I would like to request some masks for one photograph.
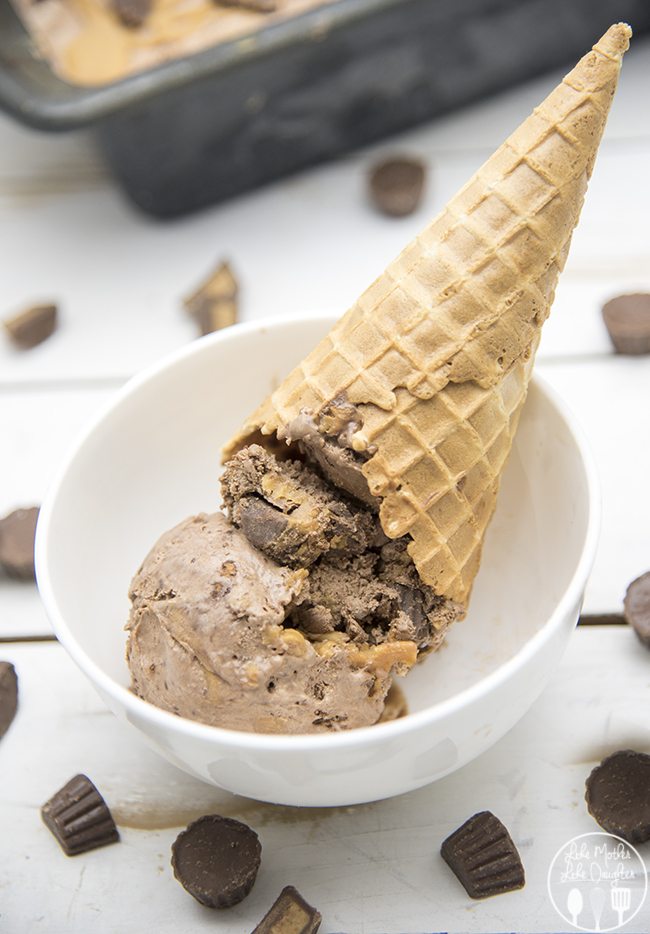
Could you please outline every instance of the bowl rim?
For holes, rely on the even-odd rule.
[[[573,607],[580,602],[586,581],[594,563],[600,527],[601,509],[600,488],[594,458],[583,431],[571,410],[545,379],[534,373],[532,380],[566,424],[578,450],[586,480],[588,509],[587,526],[580,556],[570,580],[551,614],[536,633],[512,656],[483,678],[459,692],[424,709],[389,722],[332,733],[312,734],[264,734],[217,727],[184,718],[161,709],[136,695],[105,672],[85,651],[72,633],[60,609],[49,570],[48,553],[51,546],[51,523],[59,491],[79,453],[100,428],[104,420],[142,387],[169,369],[196,355],[210,353],[213,346],[227,343],[249,334],[307,323],[327,327],[334,324],[339,316],[321,313],[313,315],[287,315],[241,323],[192,341],[169,353],[132,376],[98,411],[76,438],[56,471],[40,510],[35,541],[35,565],[39,591],[56,636],[79,668],[100,691],[125,710],[130,721],[148,720],[155,726],[189,738],[233,749],[278,752],[303,750],[312,752],[368,746],[425,728],[475,703],[524,667],[562,626]]]

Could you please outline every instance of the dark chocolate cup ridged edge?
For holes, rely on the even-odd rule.
[[[0,740],[5,735],[14,719],[17,711],[18,703],[18,678],[13,664],[9,662],[0,661]]]
[[[80,774],[74,777],[53,796],[41,809],[41,815],[44,822],[53,834],[67,855],[72,856],[119,841],[119,834],[107,804],[95,786],[86,775]]]
[[[444,841],[441,848],[441,854],[470,896],[478,899],[522,888],[525,884],[525,871],[515,844],[501,821],[487,810],[474,815]]]
[[[643,844],[650,840],[650,804],[646,805],[645,810],[635,815],[629,806],[630,798],[624,802],[622,809],[618,795],[615,801],[610,800],[609,806],[613,812],[608,815],[603,813],[604,808],[592,800],[595,787],[603,777],[613,779],[624,794],[631,795],[624,771],[623,760],[629,757],[643,761],[649,776],[647,788],[650,788],[650,755],[627,749],[618,751],[604,758],[590,773],[585,782],[585,799],[588,812],[602,829],[633,844]],[[613,768],[619,771],[613,775],[607,772]]]
[[[645,647],[650,648],[650,570],[636,578],[629,584],[625,595],[623,612],[628,623],[634,630],[638,638]],[[640,592],[642,596],[638,597]]]
[[[198,901],[206,907],[221,909],[230,908],[242,901],[249,895],[255,883],[261,862],[261,844],[257,834],[247,825],[233,818],[226,818],[219,815],[205,815],[190,823],[178,836],[172,844],[172,855],[171,862],[174,875],[178,882]],[[184,846],[188,844],[196,827],[204,823],[217,821],[235,832],[244,834],[253,847],[253,859],[249,870],[245,875],[240,875],[238,881],[231,880],[232,889],[228,892],[223,890],[208,894],[186,877],[179,863],[182,857]]]

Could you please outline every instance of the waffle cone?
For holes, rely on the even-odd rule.
[[[509,453],[527,391],[542,325],[549,313],[559,273],[564,266],[631,33],[629,26],[617,23],[604,36],[463,187],[424,232],[407,246],[305,359],[263,403],[224,449],[226,458],[259,435],[283,437],[286,427],[302,413],[316,417],[334,399],[354,404],[362,426],[348,439],[352,449],[366,456],[362,468],[371,493],[380,499],[380,521],[389,538],[410,535],[409,551],[422,579],[439,594],[466,606],[479,565],[484,535],[495,507],[500,477]]]

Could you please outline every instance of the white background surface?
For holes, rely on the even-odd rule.
[[[550,857],[570,836],[596,829],[583,804],[584,778],[604,754],[626,746],[650,751],[650,657],[625,627],[580,627],[562,665],[546,692],[515,730],[479,760],[434,786],[398,799],[354,809],[303,812],[247,802],[198,784],[158,759],[107,712],[57,643],[27,644],[22,640],[51,632],[34,587],[0,580],[0,657],[15,661],[21,681],[21,713],[0,746],[0,932],[35,932],[250,931],[284,884],[294,883],[323,914],[322,933],[556,931],[563,929],[546,896],[545,879]],[[195,336],[180,301],[221,257],[229,257],[242,283],[242,319],[343,310],[560,78],[559,72],[340,161],[192,217],[161,225],[134,212],[115,188],[87,137],[36,135],[0,117],[0,314],[4,317],[24,304],[51,297],[61,304],[62,326],[48,342],[27,353],[16,352],[0,334],[0,513],[41,500],[59,457],[97,409],[131,373]],[[640,38],[626,58],[619,89],[580,223],[538,356],[538,370],[559,390],[580,419],[596,456],[603,489],[604,518],[600,549],[584,603],[586,613],[619,612],[628,581],[650,567],[650,360],[613,356],[600,316],[601,301],[619,292],[650,288],[650,40]],[[257,885],[246,903],[222,915],[203,910],[172,880],[168,846],[188,819],[213,810],[243,818],[260,832],[265,857]],[[529,880],[524,891],[477,903],[469,899],[437,855],[442,839],[475,811],[487,808],[502,817],[520,848]],[[118,817],[123,843],[70,860],[64,857],[39,819],[39,807],[67,778],[85,769],[97,783]],[[431,171],[422,209],[405,220],[382,219],[365,202],[365,169],[376,157],[403,151],[425,158]],[[650,904],[631,927],[639,932],[650,929]]]

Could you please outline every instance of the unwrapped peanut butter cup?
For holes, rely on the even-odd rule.
[[[33,580],[35,576],[34,559],[34,547],[36,528],[39,512],[39,507],[30,507],[15,510],[0,520],[0,565],[9,576],[25,580]]]
[[[18,703],[18,680],[14,666],[10,662],[4,661],[0,661],[0,740],[9,728],[16,714]]]
[[[322,918],[320,913],[305,901],[298,891],[290,885],[284,888],[265,916],[255,928],[251,934],[315,934],[319,930]]]
[[[369,175],[369,191],[372,202],[381,213],[391,216],[400,217],[413,213],[419,205],[423,191],[426,173],[425,166],[420,161],[409,158],[394,158],[385,161],[375,166]]]
[[[184,299],[185,310],[198,324],[201,334],[205,335],[235,324],[238,318],[238,302],[239,284],[231,267],[228,262],[222,261],[190,296]]]
[[[517,849],[506,828],[498,818],[489,811],[483,811],[474,815],[444,841],[441,848],[441,854],[464,887],[471,898],[480,899],[522,888],[525,884],[525,872]]]
[[[51,336],[57,327],[58,319],[58,309],[54,303],[35,305],[25,309],[12,317],[5,319],[3,323],[10,340],[18,347],[24,349],[29,349],[38,345]]]
[[[229,908],[243,900],[250,892],[254,884],[261,861],[261,846],[257,834],[243,822],[217,815],[206,815],[191,823],[177,838],[172,846],[172,865],[175,877],[188,892],[203,905],[213,908]]]
[[[611,299],[602,307],[602,315],[614,348],[618,353],[628,355],[641,355],[650,354],[650,293],[635,293],[621,295]]]
[[[650,839],[650,755],[632,750],[620,750],[605,758],[591,773],[587,779],[585,796],[589,812],[603,829],[634,844],[644,843]]]
[[[80,774],[74,777],[53,796],[41,809],[42,819],[53,834],[67,855],[72,856],[119,841],[119,834],[111,813],[101,794],[87,776]]]
[[[628,587],[624,602],[624,614],[627,621],[633,628],[639,639],[646,647],[650,648],[650,571],[633,580]]]

